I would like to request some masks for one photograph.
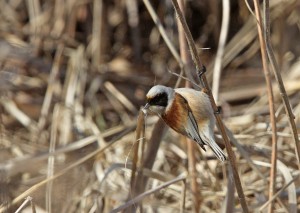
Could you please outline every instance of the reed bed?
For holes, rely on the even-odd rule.
[[[299,154],[300,108],[300,25],[299,2],[295,0],[254,2],[234,1],[192,1],[172,0],[158,1],[114,0],[68,1],[10,0],[0,2],[0,92],[1,125],[0,130],[0,212],[212,212],[298,212],[300,208]],[[140,109],[144,105],[146,92],[156,83],[176,87],[212,88],[211,98],[222,110],[221,114],[216,116],[220,129],[215,127],[216,141],[229,154],[229,160],[224,163],[219,162],[210,150],[204,152],[195,144],[171,130],[156,116],[144,116]],[[196,74],[203,64],[208,70],[200,81]]]

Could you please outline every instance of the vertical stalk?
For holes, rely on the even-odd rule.
[[[101,31],[103,22],[103,0],[94,0],[93,3],[93,19],[92,38],[92,63],[95,67],[99,67],[101,60],[102,51],[101,53],[102,48],[101,44],[103,33],[103,31]]]
[[[215,99],[218,104],[219,101],[219,93],[220,81],[222,69],[222,61],[224,53],[225,46],[227,38],[229,28],[230,12],[230,0],[223,0],[222,3],[222,22],[220,35],[217,53],[216,56],[214,66],[213,75],[212,92]]]
[[[275,58],[271,43],[270,34],[270,30],[269,5],[269,0],[265,0],[265,31],[265,37],[267,49],[267,53],[278,85],[283,103],[285,108],[285,111],[288,117],[289,123],[293,137],[295,148],[296,157],[298,162],[298,167],[300,171],[300,144],[295,121],[295,117],[292,111],[285,88],[281,75],[279,67],[277,62]]]
[[[143,183],[142,177],[138,183],[137,180],[137,171],[139,171],[138,167],[138,163],[143,164],[142,159],[143,161],[143,157],[142,155],[139,163],[138,153],[141,141],[142,145],[143,146],[144,146],[145,140],[144,141],[145,133],[145,123],[144,114],[140,109],[137,122],[136,135],[136,139],[134,145],[133,153],[132,166],[132,170],[130,183],[130,187],[129,194],[127,199],[130,200],[134,197],[137,196],[137,192],[135,188],[135,187],[139,188]],[[133,212],[134,207],[130,206],[128,209],[124,210],[124,212]],[[143,166],[141,165],[139,166],[140,170],[140,171],[139,175],[142,176],[142,170]],[[141,207],[142,203],[141,202],[137,204],[137,205]],[[137,183],[138,184],[140,185],[138,187]]]
[[[201,204],[201,193],[199,189],[199,185],[197,181],[196,174],[196,170],[195,149],[195,145],[193,141],[189,139],[186,139],[187,144],[188,162],[188,169],[191,179],[191,187],[193,203],[194,212],[199,212]],[[180,54],[183,63],[186,68],[185,71],[190,73],[190,69],[189,69],[192,65],[192,61],[191,56],[189,53],[188,47],[183,28],[179,21],[177,19],[178,33],[179,38]],[[179,6],[183,14],[185,14],[185,9],[184,0],[179,0]],[[185,87],[191,87],[191,83],[187,81],[185,83]]]
[[[223,123],[219,114],[216,113],[215,115],[218,126],[223,138],[228,155],[230,163],[232,167],[233,177],[234,178],[237,191],[240,203],[244,212],[248,212],[248,208],[246,202],[243,190],[240,179],[238,173],[235,158],[235,156],[230,143]],[[188,27],[185,19],[182,13],[176,0],[172,0],[175,9],[179,19],[183,27],[193,59],[196,66],[198,72],[202,70],[203,69],[203,65],[201,61],[198,53],[193,39]],[[207,80],[205,75],[202,75],[202,80],[205,87],[210,98],[211,103],[212,107],[215,112],[218,111],[215,101],[212,94]]]
[[[256,18],[258,19],[257,24],[258,34],[261,48],[261,54],[264,74],[267,87],[268,99],[270,113],[270,117],[272,132],[272,146],[271,169],[270,173],[269,194],[269,198],[272,198],[274,194],[275,189],[276,175],[276,170],[277,148],[277,137],[276,120],[275,113],[274,100],[270,72],[268,67],[266,45],[263,33],[263,26],[261,25],[262,21],[261,15],[260,13],[259,4],[258,0],[255,0],[254,2]],[[273,201],[269,207],[268,212],[271,213],[273,212]]]

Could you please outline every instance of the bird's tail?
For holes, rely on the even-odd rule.
[[[222,150],[217,144],[214,140],[210,139],[209,144],[209,145],[216,156],[220,161],[225,161],[227,159],[223,151]]]

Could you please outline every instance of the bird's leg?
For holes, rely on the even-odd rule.
[[[201,80],[202,75],[206,72],[206,68],[203,64],[201,70],[197,70],[198,75]]]

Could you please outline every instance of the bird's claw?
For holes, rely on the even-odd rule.
[[[221,114],[222,109],[221,106],[217,106],[217,110],[213,113],[216,114]]]
[[[202,67],[202,69],[200,70],[198,70],[198,75],[201,80],[202,75],[206,72],[206,68],[203,64]]]

